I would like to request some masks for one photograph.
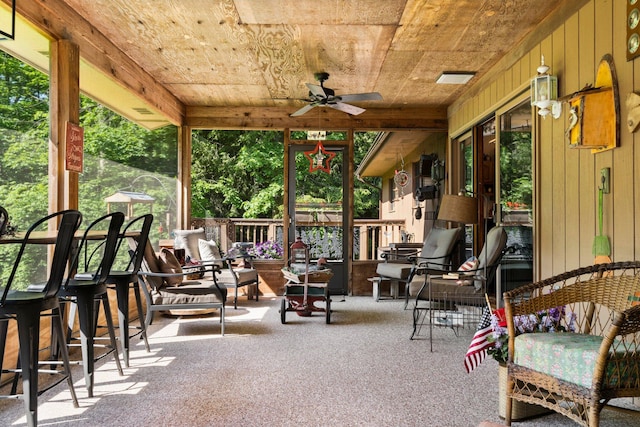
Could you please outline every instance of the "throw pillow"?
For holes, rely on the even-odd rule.
[[[479,260],[474,256],[472,256],[463,263],[458,269],[459,272],[463,272],[477,269],[479,264]]]
[[[463,274],[466,272],[471,271],[477,269],[479,264],[479,260],[474,256],[473,256],[468,259],[458,268],[458,272]],[[474,280],[468,279],[462,279],[457,281],[458,286],[467,286],[474,285]]]
[[[192,230],[174,230],[175,240],[175,248],[181,248],[185,249],[185,257],[192,259],[200,260],[201,259],[198,248],[198,240],[201,239],[206,240],[206,235],[203,227]]]
[[[212,240],[208,241],[199,238],[198,243],[199,252],[201,257],[201,261],[211,261],[220,260],[221,256],[219,248],[216,242]],[[222,261],[213,263],[221,267],[222,267]]]
[[[161,273],[160,266],[160,262],[150,242],[147,239],[147,243],[145,247],[145,251],[142,265],[144,270],[154,273]],[[145,276],[148,282],[152,288],[157,289],[161,288],[163,286],[164,282],[162,278],[155,276]],[[137,244],[133,238],[128,238],[129,246],[134,249]],[[132,251],[133,249],[129,250]]]
[[[183,272],[182,268],[179,263],[174,254],[167,248],[163,248],[158,256],[158,262],[161,272],[167,274],[181,273]],[[178,276],[174,277],[169,277],[165,278],[165,280],[169,286],[180,286],[183,281],[183,276]]]

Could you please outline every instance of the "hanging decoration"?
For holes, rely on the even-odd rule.
[[[414,208],[415,210],[415,214],[414,216],[416,220],[420,220],[422,217],[422,208],[417,198],[416,199],[416,207]]]
[[[337,154],[326,150],[321,142],[319,140],[314,150],[304,152],[305,156],[309,159],[310,163],[309,172],[314,172],[320,170],[330,174],[330,162]]]
[[[410,180],[409,174],[404,170],[404,160],[401,156],[401,169],[395,171],[394,182],[398,188],[400,193],[401,198],[404,194],[404,188],[409,184]]]

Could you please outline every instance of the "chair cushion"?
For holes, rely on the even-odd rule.
[[[453,247],[458,239],[457,238],[461,232],[461,228],[444,229],[438,228],[432,228],[427,236],[422,249],[420,255],[430,258],[429,262],[435,263],[436,265],[440,265],[438,268],[442,268],[441,265],[445,264],[449,262],[447,255],[451,253]]]
[[[519,335],[515,338],[514,357],[514,363],[560,379],[575,384],[588,388],[592,387],[593,376],[600,346],[603,338],[599,336],[573,333],[527,333]],[[621,358],[616,366],[615,362],[608,363],[605,373],[605,377],[611,383],[635,383],[638,373],[637,369],[629,369],[632,358],[625,361]],[[625,354],[621,352],[621,356]]]
[[[482,269],[485,265],[490,266],[496,262],[506,244],[507,238],[507,234],[503,227],[497,226],[491,229],[487,234],[485,244],[481,252],[478,257],[479,262],[478,269]]]
[[[476,299],[480,299],[480,303],[484,301],[484,294],[480,293],[474,286],[460,286],[457,279],[436,279],[434,278],[429,281],[432,287],[431,293],[434,300],[437,299],[444,298],[455,303],[464,304],[476,303]],[[427,285],[423,290],[418,299],[428,299],[429,295],[429,290]]]
[[[405,280],[407,279],[410,273],[413,264],[405,263],[384,262],[377,265],[376,272],[380,276],[394,279]]]
[[[258,275],[257,270],[248,268],[238,268],[233,270],[233,274],[235,274],[237,281],[237,285],[241,286],[257,282],[258,280]],[[221,270],[220,274],[216,275],[216,279],[220,285],[225,286],[236,286],[236,281],[232,275],[231,271],[227,268]]]
[[[168,286],[157,291],[152,291],[153,304],[157,305],[180,304],[213,303],[224,303],[226,300],[226,289],[223,288],[219,290],[212,281],[194,281],[184,282],[182,286],[176,287]]]
[[[163,248],[158,255],[157,259],[160,272],[168,274],[182,273],[183,271],[178,261],[172,252],[168,248]],[[179,276],[175,277],[170,277],[164,278],[168,286],[178,286],[182,284],[183,280],[183,276]]]
[[[200,261],[209,261],[220,260],[221,256],[219,248],[214,240],[206,241],[208,240],[198,239],[198,243],[199,253],[201,257]],[[220,261],[213,264],[218,266],[223,268],[223,262]]]
[[[198,239],[206,240],[206,235],[203,227],[198,229],[188,230],[179,230],[177,229],[173,231],[175,236],[175,248],[181,248],[185,249],[185,256],[197,260],[201,260],[201,256],[199,250]]]

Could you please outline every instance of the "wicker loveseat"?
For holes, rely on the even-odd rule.
[[[613,398],[640,397],[640,261],[596,265],[567,272],[505,293],[504,297],[509,336],[508,397],[521,401],[541,405],[564,415],[584,426],[598,426],[602,408]],[[512,400],[508,399],[506,413],[506,424],[511,425]]]

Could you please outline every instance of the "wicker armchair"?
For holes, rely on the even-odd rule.
[[[623,262],[596,265],[567,272],[545,280],[515,289],[504,294],[509,336],[508,397],[525,402],[541,405],[564,415],[584,426],[598,426],[602,408],[613,398],[640,396],[640,262]],[[506,411],[506,425],[511,425],[512,400],[508,399]]]

